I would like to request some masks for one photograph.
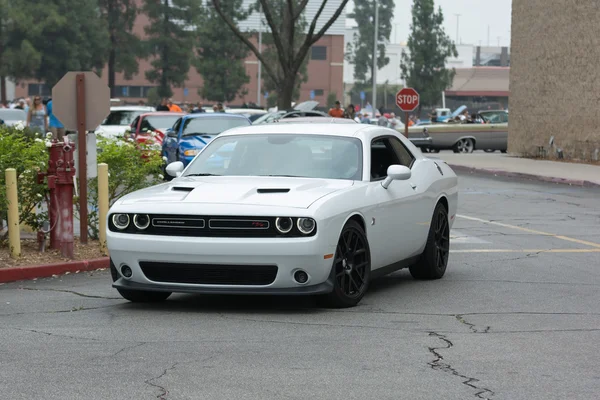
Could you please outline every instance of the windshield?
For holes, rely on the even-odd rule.
[[[142,111],[119,110],[117,111],[111,111],[109,115],[102,124],[103,125],[113,126],[130,125],[134,119],[138,116],[144,112]]]
[[[271,122],[276,119],[277,119],[284,114],[285,114],[285,111],[279,111],[277,112],[265,114],[260,117],[253,122],[253,124],[257,125],[259,124]]]
[[[172,127],[179,118],[181,118],[181,115],[173,115],[175,116],[167,115],[159,115],[155,116],[146,116],[142,122],[141,129],[156,130],[164,131],[167,129]]]
[[[209,118],[200,117],[198,118],[190,118],[185,121],[182,136],[201,135],[217,135],[229,129],[237,127],[251,125],[248,120],[240,118],[226,118],[207,117]]]
[[[204,149],[189,165],[185,172],[185,176],[202,175],[249,176],[285,176],[332,179],[362,180],[362,142],[356,138],[320,135],[267,134],[253,135],[220,136],[207,145]]]
[[[508,121],[508,113],[504,111],[484,111],[486,112],[481,112],[480,114],[485,121],[489,123],[507,123]]]

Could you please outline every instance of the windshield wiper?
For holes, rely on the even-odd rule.
[[[212,136],[212,135],[208,133],[196,132],[191,132],[189,133],[185,133],[181,136]]]
[[[204,173],[197,173],[193,174],[188,174],[183,177],[200,176],[221,176],[220,174]]]

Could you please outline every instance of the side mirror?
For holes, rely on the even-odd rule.
[[[393,180],[406,180],[410,179],[411,175],[411,170],[407,167],[403,165],[390,165],[387,170],[387,176],[383,182],[382,181],[382,185],[386,190]]]
[[[182,173],[184,169],[184,165],[181,161],[177,161],[167,165],[166,170],[167,174],[173,177],[179,177]]]
[[[177,138],[175,137],[177,137],[177,133],[173,130],[172,129],[168,129],[167,132],[167,137]]]

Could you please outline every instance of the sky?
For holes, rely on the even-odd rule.
[[[486,46],[488,42],[488,25],[489,27],[489,41],[491,46],[510,46],[511,6],[512,0],[435,0],[436,7],[441,6],[444,16],[444,25],[446,33],[454,40],[456,39],[457,21],[455,14],[461,14],[458,19],[459,37],[459,43]],[[397,43],[406,41],[410,32],[411,14],[411,6],[414,0],[395,0],[395,5],[393,25],[390,41]],[[353,7],[354,1],[349,1],[348,13]]]

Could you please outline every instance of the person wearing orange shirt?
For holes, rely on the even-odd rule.
[[[182,109],[178,106],[172,102],[172,99],[169,99],[168,102],[167,106],[168,106],[170,112],[182,112]]]
[[[331,108],[328,113],[331,117],[338,118],[343,118],[344,112],[345,111],[341,108],[341,104],[340,101],[336,101],[335,104],[334,108]]]

